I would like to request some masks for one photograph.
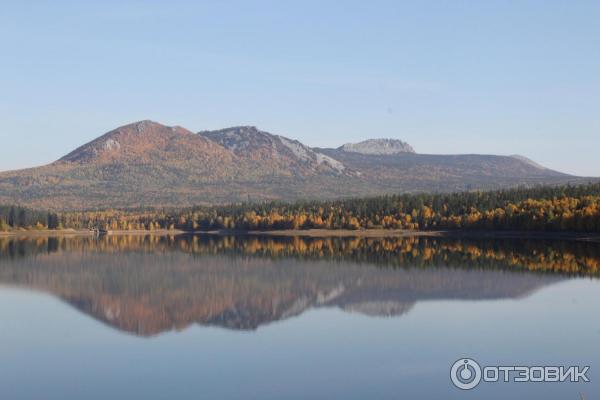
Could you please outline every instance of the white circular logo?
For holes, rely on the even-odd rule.
[[[465,390],[469,390],[475,388],[480,383],[482,376],[482,371],[480,365],[472,359],[467,358],[463,358],[456,361],[451,368],[450,376],[453,384],[460,389]]]

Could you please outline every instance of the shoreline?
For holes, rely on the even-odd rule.
[[[233,235],[244,236],[302,237],[317,238],[335,237],[390,238],[417,237],[475,238],[502,239],[538,239],[571,240],[600,243],[600,233],[566,232],[522,231],[502,231],[438,230],[432,231],[388,229],[373,229],[353,230],[341,229],[337,230],[319,229],[297,230],[290,229],[286,230],[251,231],[237,230],[230,230],[192,231],[159,229],[152,231],[143,230],[127,231],[109,231],[99,236],[152,236],[204,235],[227,236]],[[40,237],[56,237],[95,236],[94,231],[86,230],[67,229],[59,230],[49,230],[24,230],[0,232],[0,238],[7,237],[31,238]]]
[[[428,237],[455,238],[477,238],[500,239],[538,239],[571,240],[594,242],[600,243],[600,233],[570,232],[519,231],[502,231],[496,230],[492,231],[464,230],[436,230],[428,231],[418,230],[378,229],[348,230],[342,229],[338,230],[316,229],[308,230],[281,230],[259,231],[206,231],[200,233],[207,234],[223,235],[232,234],[259,236],[309,237],[315,238],[322,237],[354,237],[377,238]]]
[[[72,229],[50,230],[46,229],[44,230],[23,230],[0,232],[0,238],[5,237],[54,237],[77,236],[97,236],[97,234],[93,231],[81,229]],[[181,230],[176,230],[159,229],[152,231],[145,230],[117,231],[109,231],[100,235],[101,236],[114,236],[133,235],[137,236],[146,235],[155,235],[160,236],[188,234],[189,232]]]

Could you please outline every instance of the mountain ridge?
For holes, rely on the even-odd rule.
[[[212,131],[200,131],[198,134],[219,144],[239,156],[247,156],[249,152],[253,158],[263,161],[279,162],[280,161],[292,163],[299,169],[303,164],[309,168],[317,169],[322,168],[329,169],[333,172],[341,172],[345,169],[342,164],[331,158],[316,152],[311,148],[296,140],[262,131],[253,126],[238,126]]]
[[[525,185],[578,183],[586,179],[550,170],[522,157],[486,155],[429,155],[416,153],[407,143],[394,139],[377,139],[360,142],[349,151],[343,146],[336,149],[313,148],[293,139],[259,130],[252,126],[241,126],[195,133],[180,126],[169,127],[148,119],[116,128],[77,148],[54,162],[44,166],[0,173],[0,203],[12,203],[52,209],[81,209],[186,206],[231,203],[243,201],[325,199],[423,191],[447,192],[451,191],[497,189]]]

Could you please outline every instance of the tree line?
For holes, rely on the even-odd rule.
[[[5,231],[11,229],[21,228],[28,229],[56,229],[60,228],[59,216],[57,213],[37,210],[29,208],[17,206],[10,206],[0,205],[0,231]]]
[[[600,183],[591,183],[586,185],[570,186],[545,186],[480,192],[403,194],[339,200],[319,201],[244,203],[221,206],[201,206],[185,209],[112,210],[72,212],[48,212],[13,206],[0,206],[0,230],[19,229],[56,229],[67,228],[80,229],[97,228],[107,230],[172,230],[199,231],[229,229],[235,230],[340,229],[405,229],[412,230],[459,229],[600,232]]]
[[[23,258],[57,252],[82,253],[106,253],[136,251],[164,253],[178,251],[199,256],[220,254],[237,255],[270,259],[295,258],[302,260],[319,260],[365,262],[382,267],[405,268],[420,268],[449,266],[473,269],[505,269],[563,273],[586,276],[600,276],[600,246],[593,243],[574,241],[547,242],[543,240],[501,239],[463,239],[419,237],[384,237],[376,238],[354,237],[298,237],[214,235],[108,235],[97,238],[82,236],[61,236],[55,237],[41,236],[33,238],[0,238],[0,260]]]

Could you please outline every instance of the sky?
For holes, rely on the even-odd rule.
[[[0,12],[0,138],[1,148],[0,171],[46,164],[102,134],[126,123],[147,119],[196,131],[249,124],[266,131],[297,139],[310,146],[332,147],[369,138],[398,138],[411,144],[417,152],[432,154],[522,154],[552,169],[584,176],[600,176],[600,1],[282,1],[111,1],[91,2],[54,0],[50,1],[2,1]]]

